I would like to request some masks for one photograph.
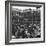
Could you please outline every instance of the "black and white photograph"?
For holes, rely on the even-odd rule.
[[[40,21],[41,21],[40,16],[41,18],[40,13],[40,8],[36,9],[38,8],[32,7],[22,7],[12,6],[12,38],[16,38],[14,39],[18,38],[19,39],[23,38],[21,39],[26,38],[40,38],[41,36],[41,27],[40,24],[41,26]],[[27,9],[26,10],[26,8],[27,8]]]
[[[11,1],[6,1],[5,4],[5,8],[7,9],[5,9],[6,23],[6,28],[5,35],[6,41],[5,39],[6,44],[13,44],[11,43],[15,44],[19,43],[17,44],[22,43],[31,43],[44,42],[45,40],[45,12],[44,14],[45,10],[45,3],[35,2],[23,2],[19,1],[21,2],[17,1],[16,2],[14,1],[13,1],[9,2]]]

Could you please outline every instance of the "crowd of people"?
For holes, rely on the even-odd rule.
[[[12,18],[13,24],[12,24],[12,34],[14,36],[13,38],[40,38],[41,37],[41,29],[40,29],[40,11],[36,11],[37,10],[33,11],[33,13],[31,11],[29,11],[29,9],[28,9],[26,12],[22,12],[22,13],[21,12],[18,12],[16,10],[17,14],[14,14],[13,18]],[[32,10],[30,9],[30,10]],[[28,12],[27,11],[28,11]],[[13,14],[12,15],[13,15]]]

